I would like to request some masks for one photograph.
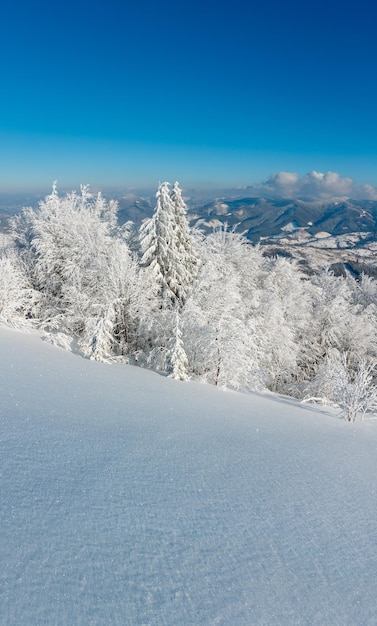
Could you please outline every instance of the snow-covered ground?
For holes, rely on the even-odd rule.
[[[36,336],[0,329],[1,438],[0,465],[0,622],[1,626],[150,625],[162,626],[233,625],[287,625],[376,626],[377,616],[377,422],[346,423],[323,409],[306,407],[286,398],[226,392],[205,385],[178,382],[138,368],[90,362],[43,342]]]

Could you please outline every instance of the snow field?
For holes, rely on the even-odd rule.
[[[140,368],[92,362],[46,344],[36,336],[0,328],[0,432],[0,623],[5,626],[116,625],[190,626],[209,625],[375,625],[377,621],[377,501],[376,476],[377,428],[374,422],[345,423],[329,412],[301,405],[292,400],[276,396],[223,392],[209,386],[171,380]]]

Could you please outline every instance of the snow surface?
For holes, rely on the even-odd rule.
[[[0,478],[0,622],[2,626],[149,625],[167,626],[224,625],[375,625],[377,621],[377,422],[347,423],[319,408],[311,408],[282,397],[224,392],[205,385],[178,382],[135,367],[102,364],[85,360],[41,341],[40,337],[0,328],[1,431]]]

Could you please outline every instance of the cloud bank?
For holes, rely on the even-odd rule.
[[[253,187],[253,192],[265,197],[304,198],[328,199],[335,197],[345,197],[354,199],[373,200],[377,200],[377,188],[371,185],[356,185],[353,179],[349,177],[341,177],[338,173],[329,171],[324,173],[313,170],[301,177],[296,173],[282,171],[269,176],[267,180],[260,185]]]

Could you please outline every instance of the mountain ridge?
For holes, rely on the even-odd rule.
[[[229,190],[209,201],[208,193],[186,190],[187,214],[190,224],[208,234],[215,228],[226,227],[244,234],[251,243],[264,245],[265,254],[273,256],[279,255],[296,259],[309,274],[327,265],[336,273],[344,274],[352,266],[357,268],[356,276],[363,272],[375,276],[375,260],[377,252],[377,200],[357,200],[341,196],[328,199],[317,199],[306,197],[295,199],[239,195],[240,190]],[[106,195],[117,200],[119,205],[118,218],[121,224],[131,220],[137,228],[146,219],[152,215],[155,205],[155,195],[148,191],[142,192],[125,193],[115,192]],[[0,197],[0,230],[6,230],[7,220],[29,203],[37,207],[37,195],[23,197],[20,193],[17,197]]]

